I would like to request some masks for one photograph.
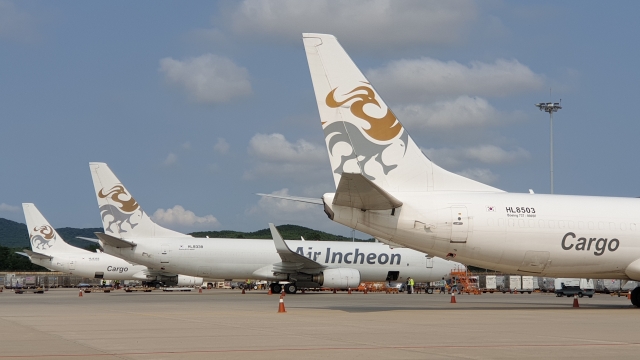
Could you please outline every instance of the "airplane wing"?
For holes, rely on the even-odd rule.
[[[285,242],[280,234],[274,225],[271,222],[269,225],[277,252],[282,261],[279,263],[273,264],[273,273],[293,273],[297,272],[318,273],[327,267],[302,255],[292,251]]]
[[[256,195],[274,198],[294,201],[314,204],[319,205],[324,205],[323,200],[320,198],[308,198],[304,197],[288,196],[284,196],[272,194],[256,193]]]
[[[376,237],[375,239],[382,243],[383,243],[389,246],[391,249],[396,248],[405,248],[405,246],[382,238]]]
[[[96,232],[95,234],[100,240],[109,245],[118,248],[132,248],[137,246],[137,244],[133,242],[122,239],[117,238],[110,235],[104,234],[105,233]]]
[[[341,177],[334,197],[333,204],[341,206],[345,206],[365,210],[379,210],[394,209],[402,206],[404,204],[360,173],[343,173]]]
[[[35,252],[32,251],[27,249],[24,249],[24,252],[15,252],[18,254],[23,256],[36,258],[40,259],[44,259],[49,260],[53,258],[53,257],[48,255]]]

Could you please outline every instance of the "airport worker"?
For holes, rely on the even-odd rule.
[[[413,294],[415,283],[414,279],[413,279],[409,277],[409,294]]]

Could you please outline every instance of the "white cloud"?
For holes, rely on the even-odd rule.
[[[531,154],[526,150],[519,147],[513,150],[505,150],[497,146],[488,144],[471,147],[455,148],[422,149],[425,154],[433,161],[437,164],[445,168],[458,168],[466,164],[473,163],[480,163],[492,165],[500,165],[512,163],[528,159]]]
[[[248,150],[249,155],[253,158],[254,164],[253,168],[245,172],[244,179],[251,179],[265,175],[277,177],[293,177],[303,178],[312,177],[322,171],[328,171],[328,160],[324,146],[315,145],[303,139],[301,139],[294,143],[289,142],[282,134],[275,133],[273,134],[257,134],[250,140]]]
[[[0,39],[4,39],[18,41],[28,41],[32,40],[36,37],[35,22],[33,17],[29,14],[18,9],[12,1],[0,0]]]
[[[169,153],[163,163],[165,166],[169,166],[174,164],[176,163],[178,158],[176,154],[172,153]]]
[[[397,108],[396,114],[402,123],[412,129],[423,130],[427,130],[438,129],[443,130],[463,127],[467,128],[471,127],[475,128],[500,124],[523,118],[523,114],[517,112],[513,113],[504,113],[497,110],[483,98],[474,98],[467,96],[461,96],[452,101],[442,101],[429,104],[415,104],[395,107]]]
[[[496,97],[509,96],[519,92],[533,91],[541,89],[544,83],[543,76],[536,74],[528,67],[515,60],[498,59],[493,63],[474,61],[467,65],[452,61],[445,62],[430,58],[404,59],[391,62],[384,67],[367,71],[367,77],[380,91],[387,98],[399,103],[431,102],[446,98],[457,97],[462,95],[473,96]]]
[[[219,221],[212,215],[198,216],[193,212],[185,209],[180,205],[176,205],[172,208],[168,209],[157,209],[152,217],[153,220],[163,225],[172,225],[185,226],[204,225],[216,227],[220,225]]]
[[[499,176],[493,173],[489,169],[479,168],[471,168],[458,172],[458,174],[485,184],[489,184],[493,183],[497,180]]]
[[[16,206],[14,206],[4,203],[0,203],[0,212],[19,212],[20,210],[20,208]]]
[[[183,87],[195,101],[203,103],[220,103],[227,102],[237,97],[247,96],[252,93],[248,70],[239,66],[227,58],[211,54],[206,54],[198,57],[179,60],[169,58],[161,59],[159,71],[164,73],[166,79],[169,83]]]
[[[216,144],[214,146],[214,151],[217,153],[221,154],[225,154],[229,151],[230,145],[224,138],[220,137],[217,140]]]
[[[474,1],[470,0],[429,1],[423,0],[398,1],[386,0],[359,0],[341,1],[319,0],[282,0],[278,1],[256,0],[246,0],[225,9],[216,23],[227,22],[233,33],[253,38],[266,38],[291,41],[300,41],[301,33],[306,32],[330,33],[336,35],[341,42],[348,43],[350,47],[366,47],[380,52],[388,49],[425,44],[445,44],[458,43],[466,34],[471,25],[478,16],[478,11]]]

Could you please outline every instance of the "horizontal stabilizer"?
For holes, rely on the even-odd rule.
[[[78,236],[75,238],[87,241],[94,243],[99,243],[99,239],[93,238],[91,238]]]
[[[375,239],[382,243],[386,244],[387,245],[391,248],[405,248],[405,246],[385,239],[376,237]]]
[[[280,234],[274,225],[271,222],[269,225],[277,252],[283,262],[274,264],[274,272],[283,273],[296,272],[304,269],[307,272],[318,272],[326,267],[325,266],[302,255],[292,251],[285,242]]]
[[[334,197],[333,204],[340,206],[345,206],[365,210],[383,210],[401,207],[403,203],[391,195],[360,173],[343,173],[340,180]]]
[[[48,260],[52,259],[54,257],[45,254],[34,252],[30,250],[26,249],[24,249],[24,252],[15,252],[18,254],[32,258],[34,258]]]
[[[322,205],[324,204],[322,199],[320,198],[308,198],[304,197],[286,196],[271,194],[257,193],[256,195],[262,196],[293,201]]]
[[[103,233],[97,232],[94,234],[104,243],[110,246],[117,248],[132,248],[136,246],[137,246],[137,244],[133,242],[126,240],[117,238],[110,235],[108,235]]]

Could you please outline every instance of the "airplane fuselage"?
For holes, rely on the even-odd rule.
[[[53,271],[57,271],[88,278],[102,278],[106,280],[128,280],[137,278],[141,279],[145,278],[143,274],[146,269],[146,266],[136,265],[132,264],[126,261],[110,255],[101,253],[92,253],[87,251],[86,253],[71,254],[67,253],[63,254],[52,254],[52,259],[43,259],[32,257],[31,261],[35,264],[45,267]]]
[[[348,207],[332,205],[333,194],[325,194],[324,201],[333,213],[332,220],[371,235],[384,238],[439,257],[454,259],[462,263],[511,273],[569,277],[637,279],[636,260],[640,259],[640,235],[637,230],[640,219],[640,199],[626,198],[532,194],[455,192],[391,192],[395,197],[403,202],[402,207],[392,210],[361,210]]]
[[[282,262],[271,240],[232,239],[185,238],[162,238],[136,239],[137,246],[130,248],[115,248],[103,243],[103,249],[110,254],[147,266],[151,269],[176,272],[183,274],[208,278],[231,279],[287,280],[287,274],[273,274],[274,264]],[[378,243],[319,241],[304,241],[286,240],[290,249],[330,268],[352,268],[360,271],[361,281],[385,281],[390,271],[399,271],[398,279],[405,279],[409,276],[419,282],[440,280],[448,277],[452,269],[461,266],[456,262],[427,258],[424,253],[404,248],[391,249],[386,245]]]

